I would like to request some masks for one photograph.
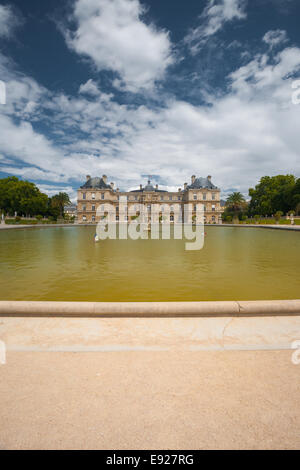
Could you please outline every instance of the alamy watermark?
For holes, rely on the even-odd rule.
[[[5,105],[6,103],[6,87],[5,83],[1,80],[0,81],[0,104]]]
[[[6,364],[6,345],[4,341],[0,340],[0,366]]]
[[[296,80],[292,82],[292,89],[296,90],[292,93],[292,103],[295,105],[299,105],[300,103],[300,80]]]
[[[189,241],[185,243],[185,250],[199,250],[203,248],[204,244],[204,208],[203,204],[185,204],[182,208],[182,205],[174,202],[172,206],[165,204],[156,204],[138,203],[128,206],[127,196],[120,196],[119,201],[118,209],[112,204],[108,203],[98,206],[96,214],[99,220],[96,230],[96,236],[98,240],[113,239],[130,239],[134,240],[151,238],[153,240],[162,238],[164,240],[173,238],[179,240],[185,239]]]
[[[300,365],[300,340],[295,340],[291,345],[291,349],[292,349],[296,350],[293,352],[291,360],[294,365]]]

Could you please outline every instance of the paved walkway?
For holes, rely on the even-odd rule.
[[[213,351],[189,352],[185,351],[157,352],[132,351],[92,353],[8,352],[6,365],[0,366],[0,448],[7,449],[205,449],[300,449],[300,404],[299,397],[300,367],[291,363],[291,351]]]

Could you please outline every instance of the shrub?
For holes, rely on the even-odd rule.
[[[277,211],[274,216],[277,224],[278,224],[283,214],[283,212],[281,211]]]

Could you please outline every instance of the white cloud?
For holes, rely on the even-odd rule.
[[[94,96],[99,96],[100,92],[100,91],[96,83],[91,79],[90,79],[85,83],[80,85],[79,92],[81,94],[86,94]]]
[[[31,79],[9,70],[7,78],[11,104],[0,108],[0,154],[5,158],[0,160],[1,170],[11,174],[14,168],[13,161],[17,158],[18,164],[15,173],[27,178],[52,182],[54,187],[56,183],[63,183],[68,187],[72,178],[83,182],[86,174],[97,175],[105,174],[121,188],[137,187],[141,180],[141,175],[148,174],[160,175],[159,183],[169,187],[182,186],[194,173],[200,176],[213,175],[213,182],[221,187],[225,194],[233,187],[247,194],[247,189],[255,184],[261,176],[282,173],[300,174],[298,121],[300,108],[291,103],[291,80],[285,79],[300,70],[300,48],[284,48],[274,57],[270,50],[251,59],[246,65],[235,70],[229,77],[231,86],[222,97],[210,97],[209,106],[194,105],[174,98],[168,100],[161,95],[161,105],[152,110],[149,106],[119,104],[114,96],[108,95],[104,98],[100,88],[97,96],[79,94],[73,97],[62,94],[51,94]],[[52,133],[44,135],[36,130],[34,123],[35,119],[42,119],[44,123]],[[93,82],[82,86],[87,90]]]
[[[158,29],[152,24],[147,24],[141,19],[145,9],[138,0],[76,0],[73,16],[77,26],[75,31],[66,33],[68,45],[79,54],[90,57],[98,70],[110,70],[117,73],[128,90],[137,91],[143,88],[152,88],[155,81],[163,78],[166,69],[172,62],[170,41],[167,32]]]
[[[51,197],[55,195],[59,192],[65,192],[69,195],[71,202],[76,203],[77,201],[77,191],[75,190],[70,186],[59,186],[44,184],[37,184],[38,188],[44,193]]]
[[[286,31],[277,29],[278,30],[273,30],[269,31],[264,35],[263,40],[266,43],[272,48],[286,42],[288,40]]]
[[[18,25],[20,23],[20,19],[13,9],[10,5],[1,5],[0,3],[0,37],[9,38],[11,37],[15,29]]]
[[[190,47],[191,53],[196,54],[201,47],[205,44],[209,37],[216,34],[228,21],[246,19],[245,7],[246,9],[247,0],[208,0],[208,4],[199,18],[200,20],[200,25],[190,31],[188,35],[185,37],[185,41]]]

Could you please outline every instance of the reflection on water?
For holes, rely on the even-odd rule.
[[[161,301],[281,299],[300,298],[299,280],[300,276],[300,234],[295,232],[241,228],[207,227],[204,249],[197,251],[184,251],[185,240],[108,240],[94,243],[95,227],[66,227],[64,228],[31,229],[0,232],[0,256],[1,260],[0,275],[0,300],[124,301]]]

